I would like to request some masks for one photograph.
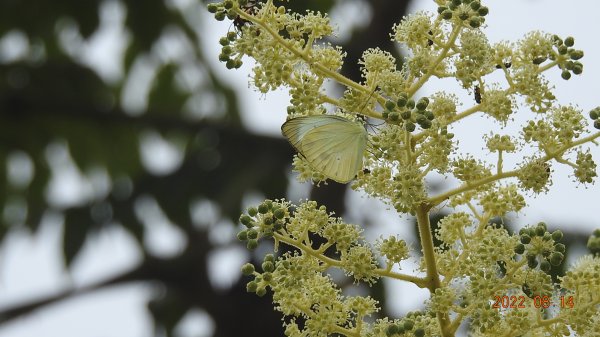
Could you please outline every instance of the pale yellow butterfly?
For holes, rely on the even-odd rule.
[[[362,167],[363,155],[367,141],[367,133],[365,129],[360,123],[351,121],[343,117],[332,115],[313,115],[294,118],[289,120],[282,125],[282,133],[296,150],[305,158],[312,168],[324,175],[328,178],[341,183],[346,183],[352,180]]]

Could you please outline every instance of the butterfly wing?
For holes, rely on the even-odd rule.
[[[282,125],[282,132],[296,149],[308,162],[313,168],[333,180],[343,183],[347,183],[355,177],[357,171],[362,168],[362,160],[367,138],[367,134],[364,128],[359,124],[338,116],[324,115],[293,118]]]

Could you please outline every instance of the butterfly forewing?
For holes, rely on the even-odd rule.
[[[329,178],[339,182],[345,183],[353,179],[356,174],[362,167],[362,159],[367,137],[365,129],[359,124],[338,116],[324,115],[293,118],[282,125],[282,132],[296,149],[308,162],[313,168]]]

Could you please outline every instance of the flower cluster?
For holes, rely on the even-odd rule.
[[[262,94],[282,87],[290,91],[287,119],[331,113],[359,123],[369,116],[384,122],[373,131],[364,133],[359,150],[326,143],[340,140],[338,133],[324,138],[320,132],[345,132],[345,126],[332,126],[322,118],[304,119],[294,137],[301,138],[320,128],[318,136],[311,136],[312,153],[328,159],[335,153],[337,160],[319,169],[300,149],[293,162],[299,180],[320,184],[334,171],[356,166],[356,177],[351,187],[387,203],[398,212],[417,216],[424,277],[395,272],[410,255],[409,245],[400,236],[381,237],[373,246],[364,240],[360,226],[345,223],[311,200],[296,206],[285,200],[267,200],[239,217],[243,228],[237,236],[251,249],[257,248],[261,239],[273,239],[275,247],[284,244],[292,251],[280,255],[266,254],[259,270],[249,263],[241,270],[251,278],[246,289],[262,297],[271,290],[276,309],[283,313],[286,336],[453,336],[464,321],[469,321],[472,336],[523,335],[563,336],[571,329],[584,336],[586,327],[600,323],[599,257],[584,257],[556,284],[549,273],[563,262],[566,252],[561,230],[550,231],[544,222],[512,234],[498,223],[510,213],[519,213],[526,205],[524,194],[546,192],[552,183],[553,168],[559,165],[569,166],[579,184],[592,184],[598,172],[590,147],[600,136],[592,132],[584,114],[576,105],[559,105],[545,73],[557,70],[565,81],[583,72],[582,51],[574,48],[575,40],[537,31],[531,32],[518,41],[491,43],[481,29],[490,11],[480,0],[436,0],[437,13],[414,13],[393,26],[390,38],[410,51],[403,63],[378,47],[366,50],[358,63],[362,77],[358,83],[340,74],[347,53],[325,40],[335,32],[328,16],[320,12],[293,13],[275,1],[227,0],[207,6],[217,20],[231,19],[236,29],[220,39],[221,51],[219,58],[227,68],[239,68],[246,56],[255,60],[250,81]],[[367,296],[346,296],[338,285],[341,274],[329,274],[337,268],[354,282],[372,285],[382,277],[408,282],[431,291],[425,310],[397,318],[366,318],[378,312],[378,302]],[[456,124],[475,115],[486,116],[498,125],[492,130],[469,130],[479,135],[490,154],[485,160],[463,150],[455,136]],[[555,298],[560,294],[575,297],[577,306],[544,312],[529,300],[522,309],[494,308],[490,303],[496,295]],[[439,92],[422,97],[420,89],[434,78],[453,78],[458,89],[472,93],[473,100],[460,103],[455,93]],[[459,183],[442,191],[428,191],[426,177],[431,175],[452,176]],[[432,210],[443,206],[456,209],[442,219],[433,234],[443,244],[434,247],[429,217]],[[331,81],[343,86],[343,95],[329,95],[323,87]],[[510,134],[504,127],[516,120],[525,120],[518,134]],[[600,252],[600,233],[589,238],[588,247],[594,253]],[[600,107],[588,112],[594,128],[600,129]],[[517,164],[509,168],[507,157]]]

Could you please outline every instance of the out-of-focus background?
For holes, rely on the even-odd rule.
[[[279,134],[288,98],[284,91],[260,95],[248,88],[249,59],[239,71],[229,71],[217,61],[219,37],[235,29],[229,22],[216,22],[205,9],[205,3],[194,0],[121,1],[115,0],[92,1],[0,0],[0,156],[5,164],[0,165],[0,337],[52,336],[133,337],[154,336],[282,336],[280,314],[274,313],[269,299],[245,293],[245,280],[239,277],[239,267],[248,260],[259,261],[266,250],[261,247],[251,254],[235,240],[238,216],[244,208],[268,198],[313,198],[350,221],[364,225],[370,238],[394,232],[414,241],[412,220],[334,182],[318,189],[296,183],[289,169],[293,150]],[[486,30],[492,42],[522,37],[525,32],[536,29],[576,37],[576,48],[585,50],[584,74],[563,82],[557,70],[552,75],[560,101],[576,103],[586,112],[599,104],[597,80],[600,76],[600,48],[597,42],[599,4],[595,1],[513,0],[487,2],[490,9]],[[299,12],[309,8],[330,13],[340,32],[334,42],[348,50],[346,75],[359,81],[356,61],[364,49],[377,46],[400,56],[401,51],[388,40],[391,27],[406,13],[424,9],[436,10],[433,1],[292,0],[290,6]],[[546,220],[551,229],[562,228],[569,243],[568,263],[584,251],[585,238],[598,224],[595,212],[600,195],[598,187],[573,184],[568,170],[557,166],[553,171],[554,189],[547,194],[528,198],[529,209],[507,220],[514,228]],[[418,308],[425,294],[409,287],[380,281],[373,289],[360,289],[382,300],[385,315],[396,316]],[[468,131],[494,125],[490,121],[474,117],[465,126],[463,145],[484,156],[480,135]],[[458,86],[441,80],[423,89],[423,95]],[[445,188],[453,182],[432,178],[432,188]],[[467,105],[473,103],[469,92],[457,92]],[[598,159],[598,148],[591,149]]]

